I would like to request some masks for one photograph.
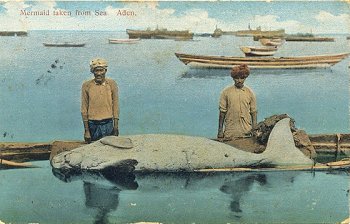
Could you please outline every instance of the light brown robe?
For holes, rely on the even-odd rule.
[[[226,113],[225,120],[224,138],[244,137],[246,133],[250,132],[252,128],[252,121],[251,114],[257,111],[256,98],[254,93],[249,87],[245,86],[240,89],[233,85],[225,88],[222,92],[220,97],[219,108],[220,111]]]

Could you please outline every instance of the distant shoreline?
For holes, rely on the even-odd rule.
[[[113,32],[122,33],[126,33],[126,31],[124,30],[28,30],[27,33],[34,32],[102,32],[109,33]],[[330,36],[341,36],[345,35],[349,37],[350,33],[314,33],[314,35],[321,36],[325,35]],[[205,33],[213,33],[209,31],[210,32],[192,32],[196,35],[199,35]],[[13,31],[0,31],[1,32],[15,32]],[[290,33],[290,35],[295,35],[292,33]],[[14,31],[17,32],[21,32],[19,31]]]

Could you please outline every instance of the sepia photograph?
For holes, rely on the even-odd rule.
[[[350,223],[349,177],[350,165],[350,0],[295,1],[273,0],[260,1],[210,0],[183,1],[41,0],[0,0],[0,224],[68,224],[72,223],[121,224],[215,224],[252,223]]]

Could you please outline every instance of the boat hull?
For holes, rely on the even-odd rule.
[[[260,43],[265,46],[278,46],[282,45],[284,41],[281,39],[272,39],[262,38],[258,40],[260,41]]]
[[[322,68],[327,68],[332,66],[333,65],[325,64],[314,64],[310,65],[250,65],[249,68],[256,69],[303,69]],[[204,63],[206,64],[196,62],[192,62],[188,64],[193,68],[204,68],[223,69],[232,68],[232,66],[239,65],[242,63],[239,63],[231,65],[226,65],[210,64]]]
[[[139,42],[140,40],[140,38],[136,38],[138,39],[108,39],[108,42],[111,44],[134,44]]]
[[[242,46],[240,48],[245,55],[248,56],[254,57],[257,56],[272,56],[276,53],[277,49],[277,47],[258,47]]]
[[[213,56],[195,55],[175,53],[179,60],[183,62],[183,63],[192,67],[213,68],[231,68],[234,66],[244,64],[248,65],[250,68],[265,69],[296,69],[319,68],[326,68],[332,66],[347,57],[349,53],[336,54],[332,55],[319,55],[311,56],[289,57],[271,57],[267,58],[251,57],[237,57],[217,56]]]

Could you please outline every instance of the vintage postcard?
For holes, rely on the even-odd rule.
[[[349,223],[349,202],[350,132],[349,101],[350,6],[348,1],[91,1],[0,0],[0,198],[0,223],[209,223]]]

